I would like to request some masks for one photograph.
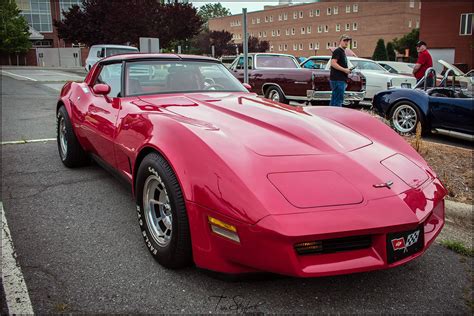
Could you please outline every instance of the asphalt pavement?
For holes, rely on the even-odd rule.
[[[80,169],[66,169],[60,161],[55,141],[47,141],[35,143],[2,145],[2,201],[18,259],[35,313],[73,312],[78,313],[212,313],[233,312],[298,313],[446,313],[467,314],[472,312],[466,301],[472,302],[469,290],[472,285],[472,259],[461,256],[435,243],[422,257],[395,269],[333,277],[301,279],[270,275],[234,282],[219,280],[194,267],[176,271],[164,269],[149,254],[143,242],[137,222],[133,199],[128,189],[105,171],[94,164]],[[47,77],[34,81],[3,75],[2,80],[2,142],[26,139],[47,139],[55,137],[55,105],[59,87]]]

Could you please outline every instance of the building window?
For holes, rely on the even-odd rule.
[[[417,19],[416,24],[416,28],[419,28],[420,27],[420,23]]]
[[[273,22],[273,16],[270,16],[269,19],[270,22]]]
[[[274,48],[274,47],[272,44],[270,47],[270,52],[273,52]]]
[[[262,37],[263,33],[262,35],[262,32],[259,32],[259,35],[257,36]]]
[[[306,33],[309,34],[311,33],[312,29],[312,28],[313,27],[309,26],[308,25]]]
[[[309,12],[309,17],[313,17],[314,16],[314,12],[315,11],[311,10]]]
[[[473,21],[473,13],[467,13],[465,14],[461,14],[460,23],[460,35],[472,35]]]
[[[408,27],[411,28],[412,28],[412,20],[409,20],[408,23]]]
[[[325,25],[324,30],[324,32],[328,32],[329,30],[329,29],[328,25]]]
[[[82,5],[82,1],[80,0],[61,0],[59,1],[61,16],[61,20],[64,19],[63,11],[67,12],[73,5],[78,5],[80,8]]]
[[[336,24],[336,29],[335,27],[336,31],[336,32],[340,32],[340,24]]]
[[[309,43],[309,49],[312,50],[314,49],[314,44],[313,43]]]
[[[327,9],[327,15],[331,15],[331,9],[329,6]]]
[[[301,34],[305,34],[305,32],[306,28],[304,27],[302,27],[301,30]]]
[[[330,46],[331,48],[331,43],[329,42],[328,41],[326,47],[328,50]]]
[[[256,22],[257,20],[257,24],[260,24],[260,18],[257,18]]]
[[[252,18],[252,22],[250,23],[255,24],[255,18]]]
[[[32,47],[35,48],[44,48],[53,47],[53,40],[49,39],[40,40],[34,41],[32,43]]]
[[[285,12],[283,16],[285,21],[288,19],[288,14],[286,13]]]
[[[285,34],[288,35],[290,35],[290,30],[288,29],[287,28]]]
[[[355,21],[353,24],[353,29],[355,32],[358,28],[358,25]]]
[[[28,0],[24,1],[16,1],[19,2],[18,6],[21,10],[20,14],[25,17],[29,25],[39,32],[48,33],[52,33],[52,18],[51,11],[50,0]]]
[[[353,40],[352,43],[352,48],[357,48],[357,41]]]
[[[304,15],[303,11],[299,11],[299,18],[303,18],[304,16]]]
[[[298,45],[297,44],[293,44],[293,49],[294,51],[298,50]]]
[[[354,13],[358,12],[358,4],[354,4],[353,7],[353,11]]]
[[[348,22],[345,27],[345,30],[348,31],[350,30],[350,25]]]
[[[268,16],[265,16],[265,22],[268,22]]]
[[[294,35],[295,35],[295,28],[292,28],[291,30],[291,34]]]
[[[414,0],[410,0],[409,2],[409,6],[410,8],[414,8],[415,6],[415,1]]]
[[[315,12],[316,17],[317,16],[320,16],[320,11],[318,8]]]
[[[298,15],[298,12],[295,11],[293,14],[293,19],[297,19]]]
[[[280,21],[282,21],[282,14],[279,14],[278,19]]]
[[[319,25],[318,28],[318,33],[322,33],[322,25]]]
[[[280,48],[277,50],[282,51],[282,45],[280,43],[278,48]]]
[[[351,11],[351,6],[350,5],[346,5],[346,13],[350,13]]]
[[[276,33],[275,30],[272,30],[272,34],[271,32],[272,36],[273,37],[274,37]]]
[[[279,28],[276,32],[276,35],[279,36],[280,36],[280,32]]]
[[[318,49],[319,51],[320,46],[318,41],[316,44],[315,50],[316,49]]]
[[[303,50],[303,45],[301,42],[299,45],[299,50]]]
[[[284,51],[287,51],[288,49],[288,45],[286,44],[284,44]]]
[[[265,30],[263,33],[263,37],[267,37],[267,32]]]
[[[338,7],[334,7],[333,10],[333,14],[336,15],[338,14]]]

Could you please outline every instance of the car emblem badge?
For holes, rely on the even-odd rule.
[[[386,187],[387,188],[391,188],[392,184],[393,186],[393,181],[390,180],[384,183],[378,184],[374,184],[373,187],[378,188],[382,188]]]
[[[420,231],[421,230],[418,230],[413,233],[407,236],[406,240],[406,242],[404,237],[393,239],[391,241],[394,251],[400,250],[404,250],[405,253],[409,250],[407,248],[411,246],[417,242],[419,237]]]

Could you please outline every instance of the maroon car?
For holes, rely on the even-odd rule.
[[[329,101],[331,97],[331,91],[329,81],[329,71],[325,70],[318,70],[301,68],[294,56],[284,54],[262,53],[253,53],[248,55],[249,79],[249,83],[252,87],[251,91],[263,96],[269,99],[287,104],[291,101],[304,102],[313,104],[319,101]],[[359,73],[354,73],[349,76],[347,89],[345,95],[345,102],[356,103],[364,99],[365,94],[365,77]],[[242,54],[231,64],[230,69],[234,76],[242,82],[244,81],[244,58]]]

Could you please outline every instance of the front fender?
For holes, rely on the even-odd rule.
[[[425,118],[429,116],[429,97],[425,91],[417,89],[390,89],[378,93],[374,96],[373,101],[373,105],[379,114],[387,119],[394,105],[402,101],[409,101],[416,105]]]

